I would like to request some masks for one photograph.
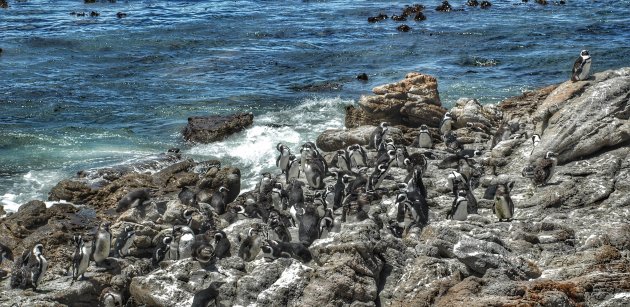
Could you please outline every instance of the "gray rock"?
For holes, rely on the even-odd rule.
[[[240,113],[229,116],[201,116],[189,117],[187,126],[184,129],[182,133],[185,140],[190,142],[201,143],[209,143],[222,140],[228,136],[241,131],[253,124],[253,113]]]

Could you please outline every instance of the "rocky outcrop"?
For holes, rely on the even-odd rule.
[[[209,143],[219,141],[232,134],[239,132],[252,125],[253,121],[253,113],[239,113],[228,116],[201,116],[189,117],[187,126],[184,129],[182,133],[185,140],[190,142],[201,143]]]
[[[434,77],[418,73],[409,73],[399,82],[376,87],[373,90],[374,96],[361,96],[358,107],[350,106],[346,108],[346,128],[352,128],[367,125],[377,126],[381,122],[386,121],[393,125],[405,125],[409,127],[418,127],[423,124],[433,127],[437,127],[446,111],[441,105],[437,88],[437,81]]]

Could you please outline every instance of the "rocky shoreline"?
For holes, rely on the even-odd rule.
[[[356,143],[367,147],[376,126],[383,122],[392,123],[385,137],[392,140],[398,150],[404,146],[410,157],[425,157],[427,162],[422,177],[429,222],[409,226],[409,215],[399,216],[399,199],[412,168],[397,164],[390,168],[377,189],[349,194],[343,204],[332,212],[334,226],[299,255],[266,253],[273,244],[263,239],[282,241],[283,236],[274,223],[291,215],[290,208],[278,208],[279,217],[272,218],[274,182],[280,183],[288,195],[301,184],[288,185],[280,170],[261,179],[261,184],[252,191],[240,193],[240,169],[222,165],[220,161],[193,161],[172,150],[149,164],[159,171],[147,172],[145,167],[91,170],[61,182],[50,192],[49,201],[57,202],[48,209],[42,201],[32,201],[0,220],[0,243],[12,250],[13,260],[2,260],[0,306],[85,306],[119,297],[126,306],[191,306],[201,290],[216,298],[209,306],[332,306],[627,306],[630,302],[630,87],[630,67],[595,74],[589,80],[549,86],[491,105],[480,105],[475,99],[461,98],[450,111],[442,107],[435,77],[410,72],[401,82],[375,87],[372,95],[361,97],[357,105],[346,108],[346,129],[324,131],[316,141],[330,173],[323,180],[323,186],[336,186],[335,170],[356,180],[362,176],[356,169],[342,173],[333,162],[336,152]],[[129,225],[136,231],[132,246],[124,259],[111,256],[98,266],[92,261],[83,279],[72,281],[73,235],[81,234],[91,241],[101,223],[109,221],[114,239]],[[446,219],[455,198],[448,183],[448,175],[461,168],[462,149],[481,151],[469,159],[479,185],[468,185],[477,208],[462,221]],[[190,227],[204,244],[194,256],[151,263],[156,251],[179,224]],[[27,254],[38,243],[43,244],[48,268],[36,290],[11,289],[10,284],[25,250]],[[302,176],[304,210],[295,227],[284,227],[292,243],[301,245],[307,207],[314,208],[314,215],[322,219],[327,213],[318,203],[317,191]],[[499,222],[493,211],[494,195],[487,196],[487,188],[513,182],[510,194],[516,208],[510,222]],[[554,175],[546,185],[536,186],[522,175],[524,168],[534,165],[550,150],[558,154]],[[452,140],[443,143],[440,122],[447,112],[453,116]],[[426,125],[433,140],[433,148],[417,148],[420,126]],[[145,189],[149,199],[122,206],[120,201],[137,189]],[[366,150],[370,164],[364,175],[374,174],[378,156],[377,149]],[[230,242],[229,253],[222,253],[215,235],[221,231]],[[243,245],[256,242],[252,258],[243,260]],[[228,190],[221,196],[226,208],[217,208],[215,194],[221,186]],[[540,134],[540,141],[534,148],[530,137]],[[249,126],[251,118],[242,115]]]

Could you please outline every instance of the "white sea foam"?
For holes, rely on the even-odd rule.
[[[299,155],[299,146],[308,141],[314,142],[319,134],[327,129],[338,129],[344,127],[344,117],[343,106],[354,103],[349,100],[343,100],[339,98],[317,98],[305,100],[302,104],[295,107],[265,114],[254,118],[253,126],[222,141],[209,144],[193,146],[186,154],[193,156],[196,160],[217,159],[221,161],[223,165],[231,165],[239,168],[242,173],[242,191],[251,190],[259,179],[259,175],[264,172],[279,173],[279,171],[275,166],[275,161],[278,154],[276,147],[277,143],[282,143],[288,146],[293,154]]]
[[[13,188],[8,191],[4,191],[4,194],[0,195],[0,202],[3,206],[5,211],[10,212],[16,212],[20,206],[28,201],[36,199],[41,200],[45,200],[48,192],[55,184],[67,176],[65,173],[58,171],[29,171],[23,175],[21,179],[15,183]]]

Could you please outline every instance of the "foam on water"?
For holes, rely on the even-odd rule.
[[[198,160],[217,159],[224,165],[237,166],[241,171],[243,191],[252,189],[263,172],[280,173],[274,164],[277,156],[276,144],[282,143],[288,146],[293,154],[299,155],[299,146],[308,141],[315,142],[318,135],[326,129],[339,129],[344,127],[344,115],[343,108],[354,101],[337,98],[311,98],[305,100],[298,106],[264,114],[254,118],[253,126],[220,142],[195,146],[184,153]]]
[[[5,211],[10,212],[15,212],[23,204],[31,200],[37,199],[42,200],[46,199],[46,195],[55,184],[66,177],[65,173],[57,171],[43,170],[45,171],[30,171],[21,176],[21,180],[17,181],[12,189],[0,195],[0,205],[3,205]]]

